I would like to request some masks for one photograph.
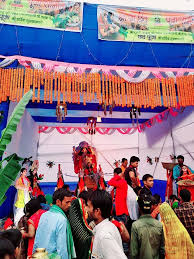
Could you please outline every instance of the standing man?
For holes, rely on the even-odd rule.
[[[141,186],[138,176],[137,172],[137,168],[140,160],[138,157],[134,156],[133,155],[130,159],[130,163],[129,167],[126,168],[125,173],[125,179],[130,186],[132,187],[136,194],[138,194],[138,191],[142,188],[139,186]]]
[[[143,195],[148,195],[152,196],[151,188],[152,188],[154,183],[153,178],[153,176],[149,174],[145,174],[142,179],[144,186],[140,191],[140,193],[138,194]]]
[[[118,230],[114,224],[109,221],[111,215],[112,207],[112,200],[111,195],[107,192],[103,190],[96,190],[90,195],[88,202],[88,213],[90,218],[93,219],[96,225],[93,231],[94,235],[94,240],[91,259],[127,259],[123,251],[122,242],[120,234]]]
[[[126,169],[128,164],[128,160],[126,158],[122,158],[122,162],[121,167],[123,173],[124,173]]]
[[[130,253],[130,259],[164,259],[165,257],[164,240],[163,228],[162,223],[152,218],[151,214],[151,210],[152,204],[150,197],[146,195],[138,197],[138,202],[140,213],[141,215],[139,219],[132,224],[131,234]]]
[[[174,210],[177,216],[187,230],[193,242],[194,242],[194,207],[192,203],[190,202],[191,200],[191,193],[186,189],[182,189],[180,192],[180,199],[181,199],[180,203],[181,203],[179,207]]]
[[[61,256],[62,259],[69,259],[76,258],[73,240],[70,224],[65,214],[69,209],[71,205],[72,197],[72,193],[62,188],[55,191],[53,195],[53,205],[48,212],[44,213],[41,217],[39,223],[35,238],[34,251],[38,248],[45,248],[50,253],[56,253]]]

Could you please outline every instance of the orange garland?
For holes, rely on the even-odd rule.
[[[80,103],[81,94],[83,97],[83,103],[85,106],[87,101],[98,100],[99,104],[106,103],[106,105],[112,105],[114,102],[116,106],[131,107],[132,103],[137,107],[149,107],[153,108],[157,106],[176,107],[178,101],[181,106],[194,105],[194,75],[179,77],[176,78],[176,88],[174,78],[163,79],[159,80],[158,78],[145,80],[140,83],[130,83],[119,77],[119,76],[95,73],[85,74],[69,74],[36,70],[28,68],[18,68],[16,69],[0,69],[0,102],[6,101],[8,97],[11,101],[19,101],[26,92],[31,88],[33,92],[32,102],[40,102],[40,98],[41,86],[44,93],[44,103],[50,102],[51,103],[55,100],[60,103],[61,92],[63,97],[63,103]],[[160,81],[162,86],[162,94],[160,88]]]

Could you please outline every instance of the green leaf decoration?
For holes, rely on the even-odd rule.
[[[2,135],[0,141],[0,155],[1,157],[6,149],[6,147],[11,141],[13,133],[16,132],[17,128],[18,125],[24,113],[26,105],[27,105],[30,100],[32,96],[32,90],[30,90],[30,91],[26,93],[17,105],[11,115],[7,124],[6,128],[2,131]]]
[[[1,165],[3,161],[7,161],[7,165],[2,169],[0,169],[0,181],[1,185],[0,192],[0,207],[2,204],[6,199],[6,198],[5,194],[12,183],[16,178],[21,168],[20,161],[21,161],[24,159],[19,157],[15,153],[10,156],[6,157],[1,163]]]

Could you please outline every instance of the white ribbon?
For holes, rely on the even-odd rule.
[[[124,79],[129,82],[136,83],[142,82],[143,81],[148,78],[149,74],[150,76],[150,71],[142,71],[139,77],[135,78],[127,76],[129,75],[127,74],[122,70],[116,70],[117,74]]]

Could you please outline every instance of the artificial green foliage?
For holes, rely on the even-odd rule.
[[[7,163],[5,167],[1,169],[0,170],[0,207],[6,198],[5,194],[12,183],[16,178],[21,168],[20,161],[21,161],[24,159],[19,157],[15,153],[10,156],[7,157],[3,160],[2,160],[0,164],[1,164],[5,161],[7,161]]]
[[[1,138],[0,141],[0,155],[1,157],[6,149],[6,147],[11,141],[13,133],[16,132],[17,128],[18,125],[24,113],[26,105],[27,105],[30,100],[32,96],[32,90],[30,90],[30,91],[26,93],[17,105],[11,115],[8,122],[6,127],[2,132]]]

